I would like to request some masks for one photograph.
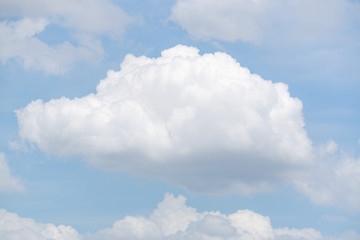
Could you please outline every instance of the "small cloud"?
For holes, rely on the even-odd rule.
[[[20,178],[12,175],[7,163],[7,159],[6,159],[4,154],[0,152],[0,192],[22,192],[26,189],[25,188]]]
[[[302,176],[302,178],[295,180],[295,187],[301,192],[310,197],[311,201],[317,204],[329,206],[334,206],[348,212],[360,212],[360,159],[355,157],[340,156],[328,154],[324,156],[319,156],[316,163],[308,172],[307,176]]]
[[[49,74],[61,74],[69,70],[76,61],[90,61],[99,57],[98,50],[94,46],[90,47],[85,45],[76,47],[67,42],[54,46],[50,46],[36,38],[35,34],[43,31],[48,23],[43,19],[33,19],[25,18],[17,21],[6,21],[0,22],[1,45],[0,58],[1,62],[4,64],[11,59],[15,59],[21,63],[25,69],[34,69],[41,70]]]
[[[106,36],[110,38],[118,38],[125,30],[125,26],[133,20],[116,5],[107,0],[95,0],[86,3],[86,8],[82,1],[61,1],[55,0],[50,3],[45,1],[37,0],[30,2],[19,0],[10,1],[6,0],[0,2],[0,17],[7,19],[0,22],[0,60],[3,65],[12,58],[18,61],[26,69],[34,69],[41,70],[49,74],[62,74],[71,69],[76,62],[85,61],[92,63],[102,59],[104,52],[101,41],[97,39],[101,36]],[[52,46],[37,38],[37,34],[46,31],[46,27],[50,25],[56,25],[73,32],[72,39],[56,45]],[[70,40],[75,40],[76,44],[71,44]],[[15,18],[20,20],[11,20],[6,18]]]
[[[338,144],[334,141],[333,140],[329,140],[324,144],[317,146],[316,149],[319,155],[322,156],[331,155],[335,154],[338,150],[339,148]]]

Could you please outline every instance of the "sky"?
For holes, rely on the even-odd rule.
[[[127,0],[49,1],[1,0],[0,8],[0,238],[5,240],[22,239],[88,240],[107,239],[260,239],[319,239],[323,240],[360,239],[360,83],[360,2],[356,0],[285,0],[281,1],[259,0],[155,0],[133,1]]]

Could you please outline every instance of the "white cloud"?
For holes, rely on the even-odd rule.
[[[87,235],[85,238],[90,240],[105,239],[170,239],[184,239],[188,240],[195,239],[199,240],[212,239],[222,240],[223,239],[239,239],[276,240],[285,239],[289,240],[294,239],[304,239],[308,240],[323,239],[321,233],[311,228],[303,229],[297,229],[281,228],[273,229],[269,218],[248,210],[240,210],[235,213],[228,215],[223,214],[219,212],[197,212],[196,209],[186,206],[184,197],[180,196],[176,197],[167,193],[164,199],[153,212],[149,218],[128,216],[115,222],[112,228],[105,229],[91,235]]]
[[[321,40],[330,41],[341,38],[342,35],[350,32],[359,34],[359,30],[355,30],[360,14],[360,5],[357,1],[341,0],[320,0],[316,1],[306,0],[285,1],[253,0],[225,0],[220,2],[215,0],[178,0],[172,9],[170,19],[177,23],[191,35],[196,38],[207,40],[213,39],[227,41],[234,41],[239,40],[248,42],[259,43],[264,42],[269,43],[284,42],[304,42],[309,43]]]
[[[122,9],[107,0],[75,1],[60,1],[56,0],[51,2],[42,0],[29,1],[19,0],[12,1],[8,0],[0,2],[0,18],[16,19],[20,18],[20,20],[7,20],[0,22],[0,59],[3,64],[13,58],[20,60],[26,69],[31,68],[40,69],[51,74],[58,74],[69,70],[76,61],[95,61],[101,59],[104,51],[99,40],[96,38],[100,36],[118,37],[124,32],[126,24],[131,23],[131,18],[124,13]],[[49,45],[38,38],[36,34],[46,31],[45,28],[52,24],[56,25],[71,32],[73,37],[69,40],[75,40],[78,46],[75,46],[67,41],[54,46]]]
[[[334,147],[338,147],[336,143],[330,140],[327,148],[330,150],[327,155],[323,155],[322,147],[320,147],[320,153],[322,153],[316,163],[308,172],[307,176],[303,176],[301,179],[295,180],[295,187],[301,192],[310,197],[310,198],[314,203],[323,205],[332,206],[351,212],[360,212],[360,159],[347,156],[343,153],[338,156],[338,152],[334,152]]]
[[[97,93],[74,99],[60,98],[45,103],[40,99],[17,111],[20,137],[38,145],[40,149],[46,152],[59,155],[82,155],[92,164],[104,168],[118,169],[138,174],[155,176],[199,192],[241,192],[245,194],[269,189],[274,182],[281,181],[296,174],[296,168],[307,166],[312,163],[311,143],[304,129],[301,101],[290,96],[287,85],[264,80],[259,76],[251,73],[227,54],[221,53],[199,55],[197,49],[180,45],[164,51],[159,58],[136,57],[128,54],[121,65],[121,71],[109,71],[107,77],[97,85]]]
[[[316,149],[318,153],[318,155],[324,157],[328,157],[335,154],[338,150],[338,145],[335,141],[331,140],[329,140],[326,144],[320,145],[316,147]]]
[[[172,14],[170,18],[186,30],[193,36],[200,39],[216,39],[228,41],[243,40],[243,41],[256,42],[260,40],[263,34],[262,30],[266,22],[263,22],[262,16],[266,14],[267,10],[271,5],[264,1],[249,1],[245,0],[241,1],[232,0],[220,1],[211,1],[199,0],[191,1],[181,0],[183,1],[178,1],[172,9]]]
[[[36,34],[42,32],[49,23],[46,19],[33,19],[25,18],[21,20],[6,22],[0,22],[0,59],[3,65],[10,59],[14,58],[20,62],[24,67],[26,69],[32,69],[42,70],[50,74],[56,74],[63,73],[70,69],[75,61],[87,61],[99,58],[102,54],[101,45],[97,47],[95,45],[89,46],[83,45],[79,47],[74,47],[71,43],[67,42],[53,46],[49,46],[37,38],[36,39]]]
[[[360,239],[358,234],[354,231],[346,232],[339,237],[325,237],[318,231],[312,228],[297,229],[295,228],[273,228],[269,217],[264,216],[249,210],[239,210],[236,212],[228,215],[211,211],[199,212],[195,209],[186,205],[186,199],[181,195],[177,197],[171,194],[165,194],[164,200],[159,203],[157,207],[149,217],[137,216],[127,216],[114,222],[113,227],[102,229],[97,232],[80,235],[76,230],[69,226],[38,223],[32,219],[28,218],[22,218],[13,213],[10,213],[3,209],[0,209],[0,238],[4,240],[24,239],[35,240],[110,240],[114,239],[163,240],[246,240],[252,239],[261,240],[315,240]]]
[[[0,209],[0,238],[3,240],[14,240],[18,239],[35,240],[80,240],[83,238],[71,227],[62,225],[56,226],[52,224],[44,224],[36,222],[32,219],[28,218],[21,218],[16,214],[8,212],[4,209]]]
[[[6,0],[1,2],[0,16],[5,17],[18,17],[41,18],[48,18],[50,22],[58,24],[64,27],[75,29],[75,30],[89,33],[109,35],[117,34],[122,34],[125,29],[125,25],[131,21],[131,18],[119,7],[108,0],[77,0],[73,1],[69,0],[55,0],[50,2],[45,0],[32,0],[31,2],[24,0]]]
[[[7,161],[4,154],[0,152],[0,192],[13,192],[13,191],[17,192],[21,192],[25,189],[22,182],[20,178],[17,177],[12,175],[7,163]]]

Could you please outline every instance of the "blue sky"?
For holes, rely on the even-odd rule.
[[[359,85],[360,75],[360,2],[347,0],[285,1],[233,1],[177,0],[119,1],[101,0],[81,1],[5,0],[0,3],[0,176],[0,235],[2,239],[273,239],[360,239],[360,133]]]

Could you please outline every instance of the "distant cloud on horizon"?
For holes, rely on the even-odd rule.
[[[186,240],[195,239],[199,240],[213,238],[220,240],[231,239],[288,240],[324,240],[349,239],[345,236],[352,237],[353,240],[360,239],[360,236],[354,232],[345,233],[339,237],[325,237],[318,231],[312,228],[305,228],[301,229],[282,227],[284,228],[273,228],[269,217],[264,216],[249,210],[238,210],[237,212],[227,215],[220,212],[209,211],[199,212],[195,209],[186,205],[186,198],[180,195],[176,197],[171,194],[165,194],[164,199],[153,211],[149,217],[139,216],[127,216],[114,222],[113,227],[102,229],[94,233],[79,234],[73,227],[61,225],[57,226],[50,223],[45,224],[37,222],[30,218],[24,218],[0,208],[0,236],[2,240],[22,239],[35,240],[45,240],[49,239],[60,240],[105,240],[109,239],[170,240]]]
[[[24,239],[31,240],[107,240],[114,239],[125,240],[129,239],[150,240],[205,240],[210,238],[219,240],[232,239],[282,240],[359,240],[360,236],[355,232],[346,232],[339,236],[323,236],[318,230],[311,228],[305,228],[301,229],[284,227],[276,228],[272,227],[270,218],[249,210],[239,210],[234,213],[227,215],[217,211],[209,211],[199,212],[195,209],[186,205],[186,198],[181,195],[177,196],[170,194],[165,194],[164,198],[153,211],[149,217],[141,216],[127,216],[114,222],[112,227],[101,229],[94,233],[88,233],[81,234],[72,227],[62,225],[56,226],[50,223],[39,223],[33,219],[20,217],[16,214],[0,208],[0,236],[2,240]]]

